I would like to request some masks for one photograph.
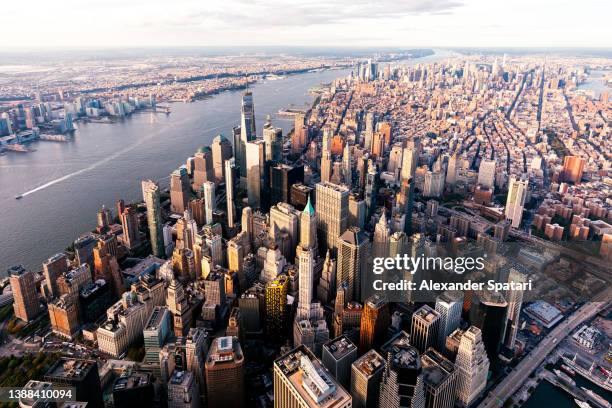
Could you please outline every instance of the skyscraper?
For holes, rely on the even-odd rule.
[[[264,147],[265,149],[265,144],[263,140],[253,140],[255,141],[250,141],[245,144],[246,156],[246,168],[248,203],[250,207],[256,208],[260,208],[262,204],[262,189],[264,185],[265,156]]]
[[[235,144],[236,152],[235,156],[238,160],[238,165],[240,169],[241,177],[247,177],[246,144],[256,138],[255,115],[254,109],[253,96],[251,92],[247,90],[243,95],[242,99],[241,114],[240,136],[239,143]]]
[[[463,333],[459,345],[455,362],[457,374],[457,401],[461,407],[469,407],[481,394],[485,389],[489,367],[489,362],[482,339],[481,330],[474,326],[472,326]]]
[[[45,381],[48,381],[59,387],[74,387],[76,391],[72,397],[76,401],[87,402],[87,407],[104,408],[102,389],[96,361],[68,358],[62,357],[54,363],[44,376]]]
[[[567,182],[570,182],[575,184],[579,184],[582,178],[584,167],[586,162],[584,158],[577,156],[565,156],[563,162],[563,168],[562,179]]]
[[[213,341],[205,363],[206,371],[206,377],[208,406],[211,408],[240,408],[244,406],[245,393],[244,378],[244,356],[238,338],[227,336],[217,338]]]
[[[346,296],[346,301],[361,301],[361,288],[362,274],[367,273],[367,265],[370,254],[370,243],[363,232],[358,227],[350,227],[339,237],[338,242],[337,283],[347,283],[348,286]]]
[[[18,265],[8,269],[7,274],[9,277],[14,300],[13,305],[14,312],[16,317],[26,322],[30,321],[40,314],[40,309],[38,295],[36,291],[35,276],[33,272],[25,269],[24,265]]]
[[[266,284],[265,292],[266,322],[266,333],[269,339],[279,341],[286,335],[286,312],[288,285],[288,279],[286,275],[280,275],[274,280]]]
[[[163,239],[163,228],[161,216],[160,196],[159,187],[156,183],[150,180],[142,182],[143,197],[147,210],[147,220],[149,232],[152,254],[157,257],[165,257],[165,249]]]
[[[506,292],[505,297],[508,303],[508,325],[504,342],[504,344],[509,350],[513,351],[515,346],[516,336],[520,326],[520,315],[523,299],[523,290],[519,289],[511,289]],[[518,284],[526,282],[526,276],[513,267],[510,271],[508,280],[509,284],[513,282]]]
[[[62,274],[68,271],[68,267],[67,258],[64,253],[59,253],[46,260],[43,264],[43,273],[49,297],[53,298],[58,295],[57,278]]]
[[[331,141],[333,136],[333,132],[330,127],[325,127],[323,130],[322,148],[321,159],[320,163],[321,182],[331,182],[332,164]]]
[[[453,408],[456,397],[455,391],[456,383],[456,372],[454,364],[433,348],[429,348],[426,352],[421,355],[421,362],[423,369],[423,376],[425,392],[426,407],[431,408]]]
[[[224,181],[226,172],[225,165],[226,161],[232,158],[232,143],[221,134],[219,134],[213,139],[212,148],[212,163],[214,175],[214,181],[218,184]],[[208,181],[212,181],[209,177]]]
[[[190,187],[189,178],[185,167],[180,167],[180,168],[172,172],[170,178],[170,190],[171,212],[179,214],[183,214],[187,207],[190,196]]]
[[[208,181],[203,183],[202,187],[204,202],[205,200],[205,218],[206,224],[211,224],[214,222],[213,217],[213,212],[216,207],[215,183],[211,182],[212,181]]]
[[[477,182],[481,185],[486,187],[493,190],[495,177],[496,167],[496,160],[489,160],[483,159],[480,163]]]
[[[353,408],[378,408],[380,389],[380,384],[385,367],[385,359],[374,350],[370,350],[354,362],[351,368],[351,382],[350,391],[353,398]]]
[[[198,149],[193,159],[193,190],[197,191],[201,188],[202,184],[208,181],[216,181],[213,160],[213,153],[210,147],[206,146]]]
[[[283,147],[282,144],[283,140],[282,133],[282,129],[275,127],[269,122],[264,125],[263,133],[263,137],[265,144],[265,161],[278,161],[282,160],[282,151]]]
[[[394,345],[388,352],[385,370],[383,374],[380,391],[379,408],[400,408],[404,407],[419,408],[425,408],[425,399],[423,375],[421,363],[417,349],[407,343],[402,342]]]
[[[119,214],[122,227],[123,230],[122,239],[123,244],[130,250],[137,248],[140,244],[140,235],[138,227],[138,217],[135,210],[132,206],[126,206],[122,213]]]
[[[337,247],[337,242],[341,234],[346,230],[348,219],[348,203],[349,191],[347,187],[325,182],[316,184],[316,212],[318,215],[318,229],[326,245],[326,249],[331,249],[333,252]]]
[[[389,305],[386,299],[378,295],[373,295],[365,301],[364,307],[361,318],[360,335],[360,342],[359,349],[362,354],[373,348],[379,347],[383,342],[390,323],[390,318]]]
[[[507,321],[508,304],[501,293],[487,290],[474,292],[472,298],[472,305],[470,311],[470,323],[480,329],[482,334],[482,339],[488,358],[494,368],[498,361],[498,355],[505,337]]]
[[[234,200],[235,178],[236,177],[235,170],[235,158],[231,158],[224,162],[224,171],[226,190],[226,196],[228,227],[233,229],[235,225],[235,220],[236,212]]]
[[[270,168],[270,204],[273,205],[279,202],[291,203],[291,187],[296,184],[304,182],[304,165],[298,165],[276,164]]]
[[[527,196],[528,180],[518,180],[512,176],[509,183],[505,212],[506,219],[511,221],[512,227],[517,228],[520,226],[525,202]]]
[[[172,373],[167,385],[167,404],[168,408],[199,408],[201,405],[194,374],[190,372],[176,369]]]
[[[351,371],[351,364],[357,359],[358,353],[357,348],[346,336],[342,335],[324,344],[322,348],[322,361],[324,365],[331,373],[334,378],[344,387],[348,389],[350,383]]]
[[[274,377],[274,408],[351,408],[351,397],[345,389],[333,378],[329,372],[310,350],[304,346],[299,346],[288,353],[275,360],[273,365]]]
[[[439,313],[427,305],[425,305],[415,311],[412,317],[411,334],[410,340],[412,345],[413,345],[422,353],[430,347],[438,344],[438,334],[440,319]]]
[[[435,309],[439,314],[439,324],[438,347],[439,350],[444,350],[446,339],[449,335],[459,327],[461,320],[461,316],[463,304],[463,292],[457,291],[446,291],[436,298]]]

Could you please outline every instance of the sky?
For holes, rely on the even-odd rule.
[[[272,46],[276,45],[369,47],[374,46],[407,47],[612,47],[612,1],[606,0],[380,0],[68,0],[3,1],[0,28],[0,48],[31,47],[149,47],[182,46]]]

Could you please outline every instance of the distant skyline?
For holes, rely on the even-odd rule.
[[[276,45],[369,47],[374,46],[406,47],[612,47],[612,26],[609,22],[612,4],[605,0],[515,0],[507,2],[492,0],[294,0],[226,0],[212,4],[208,1],[184,0],[59,0],[52,2],[45,0],[32,0],[28,2],[7,2],[2,6],[3,22],[0,26],[1,48],[30,47],[76,47],[81,48],[114,47],[227,46],[272,46]]]

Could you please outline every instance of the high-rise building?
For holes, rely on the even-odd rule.
[[[30,321],[39,315],[40,311],[40,306],[36,289],[35,276],[33,272],[26,270],[22,264],[8,269],[7,274],[9,277],[14,300],[13,305],[14,313],[16,317],[26,322]]]
[[[374,350],[370,350],[354,362],[351,368],[351,385],[350,390],[353,400],[353,408],[377,408],[378,406],[380,391],[380,384],[385,367],[385,359]]]
[[[234,228],[235,224],[236,211],[235,206],[234,200],[235,180],[236,176],[235,163],[235,158],[231,158],[224,162],[224,171],[226,190],[227,215],[228,225],[229,228]]]
[[[370,243],[363,232],[358,227],[350,227],[341,235],[337,241],[338,252],[337,273],[337,283],[348,283],[348,288],[346,294],[347,301],[361,301],[361,286],[362,274],[367,273],[367,264],[370,253]]]
[[[206,378],[208,405],[211,408],[240,408],[244,406],[245,395],[244,376],[244,356],[238,338],[226,336],[217,338],[213,341],[205,363]]]
[[[174,332],[177,337],[186,335],[191,324],[193,311],[188,301],[182,284],[178,280],[173,278],[168,286],[166,296],[166,304],[170,312],[173,316],[173,322]]]
[[[496,160],[491,160],[483,159],[480,163],[477,182],[481,185],[486,187],[489,189],[493,189],[494,185],[495,176],[496,170]]]
[[[444,350],[446,339],[450,334],[458,328],[461,322],[461,318],[463,303],[463,292],[459,291],[446,291],[436,298],[435,309],[439,316],[438,350]]]
[[[377,348],[384,342],[387,331],[390,324],[390,315],[388,302],[385,298],[378,295],[373,295],[365,301],[364,308],[361,316],[360,335],[360,342],[359,349],[362,354],[373,348]]]
[[[379,408],[400,408],[404,407],[419,408],[425,408],[425,399],[424,384],[421,361],[417,349],[405,342],[401,342],[396,344],[388,351],[386,365],[380,386]]]
[[[456,397],[455,391],[456,383],[456,373],[454,364],[433,348],[429,348],[426,352],[421,355],[421,363],[423,370],[423,377],[425,392],[425,406],[429,408],[453,408]]]
[[[197,385],[194,374],[188,371],[179,370],[175,369],[172,373],[167,385],[167,404],[168,408],[199,408],[201,403]]]
[[[165,249],[163,239],[163,228],[161,216],[160,194],[159,187],[156,183],[150,180],[142,182],[143,197],[147,210],[147,220],[151,245],[152,254],[157,257],[165,257]]]
[[[63,253],[59,253],[46,260],[43,264],[43,274],[45,278],[45,283],[49,297],[52,298],[58,296],[57,278],[62,274],[68,271],[68,264],[66,255]]]
[[[321,274],[317,287],[317,296],[318,300],[324,304],[328,303],[332,300],[336,287],[336,260],[331,258],[329,249],[328,250],[323,264],[323,268]]]
[[[438,345],[438,336],[440,320],[440,314],[427,305],[424,305],[413,313],[412,317],[411,334],[411,344],[413,345],[422,353],[430,347]]]
[[[488,359],[494,367],[498,361],[498,356],[500,352],[505,336],[507,321],[508,304],[501,293],[487,290],[474,292],[472,298],[472,304],[470,310],[470,323],[480,329],[482,334],[482,339],[487,355]]]
[[[216,206],[215,183],[211,182],[212,181],[208,181],[203,183],[202,188],[203,193],[203,197],[205,201],[205,216],[206,224],[211,224],[214,222],[213,217],[213,211],[215,210]]]
[[[508,304],[508,325],[505,336],[504,345],[510,350],[514,350],[517,334],[520,327],[520,313],[522,305],[524,291],[521,289],[508,289],[505,294]],[[509,273],[508,282],[511,283],[520,284],[526,282],[526,276],[513,267]]]
[[[77,334],[80,328],[78,304],[78,297],[65,294],[48,303],[48,309],[51,326],[53,333],[69,340],[73,339]]]
[[[50,382],[59,387],[75,387],[75,392],[73,396],[74,401],[87,402],[87,407],[104,408],[103,396],[97,363],[95,361],[62,357],[53,364],[44,376],[44,380]]]
[[[330,372],[335,379],[344,387],[348,389],[350,383],[351,371],[351,366],[358,356],[357,346],[346,337],[347,336],[342,335],[324,344],[322,348],[322,360],[323,364]]]
[[[262,205],[262,193],[264,185],[265,157],[265,142],[261,140],[248,141],[245,145],[246,161],[246,170],[248,202],[249,206],[255,208],[260,208]]]
[[[170,208],[173,213],[179,214],[183,214],[187,208],[190,195],[190,186],[189,177],[187,173],[187,169],[184,167],[180,167],[180,168],[172,172],[170,176],[170,198],[171,204]]]
[[[241,124],[239,128],[239,139],[235,141],[234,145],[235,149],[235,153],[240,171],[241,177],[247,177],[246,144],[256,138],[255,114],[254,109],[253,96],[251,92],[247,90],[243,95],[242,99],[241,114]]]
[[[358,194],[351,193],[349,196],[348,205],[348,218],[347,227],[353,226],[358,228],[364,229],[365,225],[366,217],[366,205],[364,200],[362,196]]]
[[[144,362],[159,365],[159,353],[172,331],[172,317],[167,307],[163,306],[155,306],[145,325],[143,332],[145,353]]]
[[[120,215],[120,219],[122,227],[123,232],[122,237],[122,241],[125,246],[130,250],[137,248],[140,244],[140,233],[138,227],[139,224],[137,214],[135,210],[132,206],[127,206]]]
[[[196,328],[190,328],[185,339],[185,364],[187,371],[193,373],[197,383],[200,397],[206,395],[205,369],[205,362],[208,349],[208,335],[204,328],[198,327]]]
[[[565,156],[563,163],[563,181],[570,182],[578,185],[581,181],[584,168],[586,162],[584,158],[577,156]]]
[[[333,136],[333,132],[330,127],[325,127],[323,131],[322,148],[321,159],[320,163],[321,182],[325,183],[331,181],[332,169],[332,161],[331,144],[331,140]]]
[[[323,182],[316,185],[316,202],[315,206],[318,217],[318,228],[324,240],[327,249],[335,250],[337,247],[337,242],[340,236],[345,230],[347,226],[348,216],[348,201],[349,191],[347,187],[330,183]]]
[[[287,309],[288,276],[284,275],[280,275],[270,282],[266,284],[265,290],[266,326],[266,334],[269,339],[281,340],[286,335]]]
[[[274,127],[269,121],[264,125],[263,132],[263,137],[265,144],[265,161],[282,161],[282,156],[283,142],[282,129]]]
[[[298,244],[299,236],[299,225],[300,213],[291,205],[280,201],[279,203],[271,207],[269,212],[270,218],[270,236],[280,245],[280,239],[282,234],[286,234],[288,240],[283,247],[281,246],[281,252],[286,259],[290,260],[295,258],[295,248]]]
[[[270,204],[273,205],[279,202],[291,203],[291,187],[296,184],[304,182],[304,165],[298,165],[276,164],[270,168]]]
[[[196,153],[193,159],[193,183],[192,187],[194,191],[199,191],[203,183],[210,181],[215,181],[215,173],[213,161],[213,153],[209,147],[201,147]],[[172,195],[171,200],[172,202]]]
[[[519,227],[522,219],[523,210],[527,195],[528,184],[528,180],[518,180],[512,176],[509,183],[505,212],[506,219],[511,221],[512,227],[517,228]]]
[[[457,384],[456,388],[457,402],[460,406],[468,407],[481,395],[485,388],[486,384],[489,367],[489,362],[482,339],[481,330],[474,326],[472,326],[463,333],[459,345],[455,362],[457,375]]]
[[[300,346],[274,361],[273,369],[274,373],[274,408],[351,408],[351,397],[345,389],[337,382],[333,378],[329,372],[310,350],[304,346]]]
[[[213,138],[212,149],[212,158],[214,177],[214,181],[218,184],[225,180],[225,165],[226,161],[232,158],[232,143],[221,134]],[[211,181],[210,179],[207,181]]]

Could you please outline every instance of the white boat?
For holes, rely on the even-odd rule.
[[[612,408],[612,404],[609,402],[603,397],[590,389],[584,387],[580,387],[591,399],[600,404],[604,407],[608,408]]]
[[[579,399],[574,399],[575,403],[581,408],[591,408],[590,404],[585,401],[577,400]]]

